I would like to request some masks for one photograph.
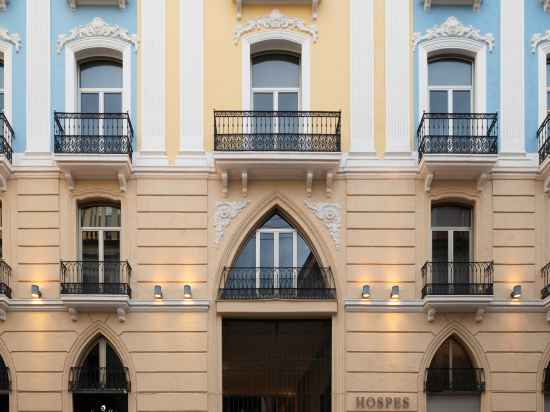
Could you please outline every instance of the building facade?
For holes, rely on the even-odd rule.
[[[550,362],[550,241],[550,123],[550,1],[533,0],[0,0],[0,253],[0,411],[222,411],[226,412],[461,411],[541,411],[550,409],[550,381],[545,372]]]

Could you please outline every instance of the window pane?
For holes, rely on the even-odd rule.
[[[118,207],[110,206],[93,206],[81,209],[81,227],[120,227],[120,210]]]
[[[99,113],[99,93],[81,93],[81,112],[86,113]]]
[[[471,227],[471,209],[466,207],[454,206],[440,206],[432,208],[432,227]]]
[[[256,238],[255,233],[246,243],[244,248],[241,251],[238,257],[235,262],[234,266],[238,267],[249,268],[256,267]]]
[[[278,104],[278,111],[294,111],[298,110],[298,93],[288,93],[279,93],[278,96],[279,99]]]
[[[429,63],[428,74],[428,81],[430,86],[445,86],[449,85],[464,86],[468,86],[472,85],[472,64],[461,60],[451,59],[444,60],[437,60]]]
[[[550,92],[547,92],[547,111],[550,111]]]
[[[263,87],[274,88],[293,87],[297,88],[300,84],[300,68],[299,59],[293,56],[273,54],[274,55],[260,56],[252,59],[252,87]]]
[[[448,259],[449,261],[448,252],[448,244],[449,240],[447,231],[432,231],[432,276],[431,283],[438,284],[448,284]]]
[[[82,266],[82,283],[99,283],[99,266],[97,262],[100,260],[99,251],[99,233],[96,231],[82,231],[82,239],[81,250],[83,263]]]
[[[546,83],[547,87],[550,87],[550,62],[547,62],[546,67]]]
[[[469,356],[462,344],[461,344],[455,339],[450,339],[452,355],[452,368],[467,369],[473,368],[473,366]]]
[[[279,233],[279,267],[292,267],[294,266],[293,262],[294,258],[293,247],[293,233],[290,232],[286,233]]]
[[[315,258],[309,247],[301,235],[297,234],[297,263],[298,267],[302,267],[306,264],[309,264],[316,259]]]
[[[439,348],[434,356],[430,365],[430,368],[443,369],[448,369],[450,366],[450,340],[446,340]]]
[[[94,61],[96,62],[85,63],[80,65],[80,88],[122,88],[122,65],[118,63],[105,61]]]
[[[104,264],[104,279],[105,283],[120,283],[120,233],[117,231],[105,231],[103,234],[103,240],[104,254],[103,258]]]
[[[273,233],[260,233],[260,266],[270,268],[274,267],[274,237]]]
[[[471,113],[471,95],[470,91],[458,91],[454,90],[453,93],[453,113]]]
[[[4,89],[4,64],[2,63],[0,63],[0,89]]]
[[[278,214],[274,214],[273,216],[262,225],[262,228],[291,228],[291,227],[287,221],[282,217]]]
[[[448,91],[430,91],[430,112],[435,113],[448,113]]]
[[[105,93],[104,98],[104,113],[118,113],[122,112],[122,97],[121,93]]]
[[[4,111],[4,93],[2,92],[0,92],[0,112]]]
[[[273,100],[273,93],[254,93],[253,100],[253,109],[259,111],[274,111]]]
[[[470,232],[466,231],[455,231],[454,236],[453,249],[454,261],[470,261]]]

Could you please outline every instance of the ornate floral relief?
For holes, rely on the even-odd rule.
[[[479,30],[470,25],[467,26],[462,23],[454,16],[450,16],[445,22],[440,25],[434,25],[431,29],[427,29],[425,33],[419,33],[417,32],[413,34],[413,51],[418,44],[422,42],[439,38],[461,38],[468,39],[484,43],[488,46],[489,51],[492,51],[494,47],[495,41],[493,34],[489,33],[482,35]]]
[[[16,52],[19,52],[21,45],[21,39],[19,34],[17,33],[10,33],[7,29],[0,27],[0,40],[2,40],[12,44],[15,48]]]
[[[130,35],[127,29],[124,29],[117,25],[110,25],[100,17],[96,17],[88,25],[82,25],[72,29],[68,34],[59,34],[57,40],[57,53],[60,53],[65,45],[73,41],[86,38],[103,37],[121,40],[133,45],[136,50],[138,45],[137,35],[134,34]]]
[[[324,223],[336,245],[336,249],[340,247],[340,236],[341,216],[340,212],[342,208],[338,203],[318,203],[307,200],[305,200],[305,205],[314,212],[315,215]]]
[[[216,238],[215,242],[219,244],[223,238],[225,229],[231,222],[234,218],[238,216],[241,211],[249,204],[249,200],[244,200],[232,202],[228,201],[218,202],[216,204],[215,217],[214,226],[216,230]]]
[[[538,46],[542,43],[549,42],[550,40],[550,30],[547,30],[543,33],[534,33],[531,39],[531,49],[532,53],[535,53]]]
[[[295,17],[289,17],[284,15],[278,10],[274,9],[270,15],[261,17],[255,20],[250,20],[243,24],[238,24],[234,31],[233,38],[234,42],[238,43],[241,37],[251,32],[269,30],[284,30],[301,32],[311,36],[315,43],[318,39],[318,30],[315,25],[306,25],[303,20]]]

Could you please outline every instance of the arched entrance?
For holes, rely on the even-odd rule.
[[[100,335],[87,350],[78,365],[71,368],[69,380],[69,389],[73,394],[73,412],[128,412],[128,394],[130,387],[128,369],[124,367],[118,355],[106,338]]]
[[[0,411],[9,411],[9,396],[11,388],[11,384],[9,368],[5,364],[2,358],[0,356]]]

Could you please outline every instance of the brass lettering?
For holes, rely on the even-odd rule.
[[[403,400],[403,409],[409,409],[410,404],[409,399],[408,397],[404,397]]]
[[[363,397],[356,397],[356,409],[364,409],[365,407],[365,398]]]
[[[394,408],[397,409],[401,409],[401,398],[397,397],[395,397],[394,400]]]
[[[385,407],[386,409],[390,409],[393,401],[394,400],[390,397],[386,397],[385,400]]]
[[[377,400],[377,408],[379,409],[383,409],[384,407],[384,398],[382,397],[378,397]]]
[[[375,407],[376,403],[376,401],[374,397],[368,397],[367,400],[366,404],[368,409],[373,409]]]

